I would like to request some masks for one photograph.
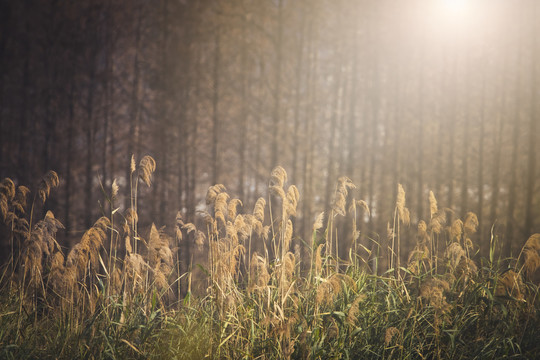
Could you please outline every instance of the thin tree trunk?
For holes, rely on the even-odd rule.
[[[213,129],[212,138],[212,185],[219,183],[220,175],[219,144],[220,125],[219,118],[219,101],[220,79],[219,74],[221,58],[220,51],[221,34],[220,33],[221,29],[218,25],[215,30],[214,39],[215,43],[214,50],[213,87],[212,110],[212,125]]]
[[[529,236],[533,230],[533,218],[534,216],[533,207],[535,195],[536,171],[536,151],[535,147],[537,139],[537,124],[540,120],[539,101],[540,103],[538,81],[538,41],[537,37],[540,30],[537,19],[539,6],[535,1],[531,13],[531,30],[530,34],[532,54],[532,74],[530,82],[531,90],[530,88],[531,100],[530,99],[531,112],[529,122],[528,147],[528,156],[527,169],[528,169],[526,190],[525,219],[524,227],[525,237]]]
[[[272,168],[278,165],[280,160],[278,148],[280,145],[278,141],[280,130],[280,118],[281,80],[282,54],[283,50],[282,47],[283,25],[283,0],[277,0],[278,2],[277,36],[276,45],[275,79],[274,97],[273,118],[272,138],[271,161],[270,167]]]
[[[133,62],[133,80],[131,92],[131,112],[129,122],[129,135],[127,151],[128,159],[130,159],[133,155],[137,161],[139,154],[137,152],[139,140],[139,124],[140,108],[139,99],[140,83],[139,85],[140,70],[139,61],[141,36],[142,14],[141,4],[138,4],[136,12],[136,20],[137,22],[135,30],[135,52]],[[131,171],[131,164],[127,163],[126,182],[127,187],[130,187]],[[125,207],[128,208],[131,206],[131,198],[127,197]]]

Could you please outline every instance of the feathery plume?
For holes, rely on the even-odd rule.
[[[149,187],[151,186],[152,176],[152,175],[156,168],[156,163],[154,159],[150,156],[149,155],[145,155],[141,160],[139,164],[139,176],[144,183]]]
[[[529,237],[525,244],[523,248],[524,260],[524,269],[525,273],[529,279],[533,277],[532,276],[540,267],[540,253],[539,255],[540,247],[540,234],[536,233]]]
[[[26,186],[18,186],[15,198],[12,204],[14,208],[22,214],[25,214],[25,210],[27,203],[27,198],[30,191]]]
[[[264,242],[267,242],[268,240],[271,227],[270,225],[265,225],[267,226],[263,226],[262,231],[262,238]]]
[[[447,221],[446,212],[444,209],[441,209],[436,212],[431,219],[429,224],[429,228],[432,232],[436,234],[440,234],[442,232],[443,226],[446,222]]]
[[[390,327],[385,330],[385,346],[389,346],[392,342],[395,336],[399,334],[399,330],[395,327]]]
[[[226,222],[225,218],[225,214],[229,213],[228,212],[228,203],[227,203],[230,196],[225,192],[221,192],[216,196],[214,205],[215,213],[215,218],[221,220],[223,224],[224,223]]]
[[[432,190],[429,192],[429,196],[430,212],[430,219],[434,217],[437,212],[438,212],[437,201]]]
[[[450,231],[452,241],[461,242],[462,237],[463,233],[463,222],[459,219],[458,219],[453,222]]]
[[[206,238],[205,234],[201,231],[197,231],[196,234],[195,238],[195,242],[196,246],[199,251],[202,251]]]
[[[346,215],[345,207],[346,209],[346,193],[344,193],[340,191],[339,191],[335,193],[334,202],[332,208],[336,213],[342,216]]]
[[[357,316],[359,312],[359,304],[365,299],[365,295],[363,294],[359,294],[355,299],[351,305],[347,314],[347,322],[352,325],[354,325],[355,324],[357,320]]]
[[[227,190],[223,184],[215,184],[217,185],[210,186],[208,190],[207,191],[206,200],[206,204],[209,205],[213,204],[215,202],[217,195]]]
[[[286,196],[287,201],[283,202],[284,213],[285,213],[292,216],[296,216],[297,204],[298,204],[299,196],[299,192],[296,186],[295,185],[291,185],[288,189]]]
[[[136,211],[132,208],[131,207],[126,210],[125,217],[128,226],[131,226],[138,223],[138,215]]]
[[[193,232],[196,232],[196,226],[192,223],[187,223],[182,226],[182,229],[186,230],[186,233],[189,234]]]
[[[325,215],[324,211],[317,216],[315,221],[313,225],[313,232],[314,232],[322,228],[323,227],[323,223],[324,215]]]
[[[250,236],[250,226],[248,226],[244,220],[244,216],[240,215],[237,215],[234,219],[234,226],[241,240],[244,241]]]
[[[287,181],[287,174],[283,167],[279,166],[276,166],[272,171],[270,177],[270,182],[273,186],[277,186],[283,188],[284,183]]]
[[[250,266],[250,277],[248,286],[248,290],[250,293],[254,291],[260,291],[266,288],[270,279],[265,258],[261,257],[257,252],[254,252],[251,259]]]
[[[424,243],[427,242],[428,238],[427,230],[427,226],[425,222],[426,221],[420,220],[418,224],[417,232],[417,236],[418,242]]]
[[[253,215],[259,222],[263,223],[264,221],[264,217],[266,202],[264,198],[260,197],[256,202],[254,208]]]
[[[465,235],[470,235],[476,232],[479,224],[476,214],[472,213],[473,212],[468,212],[466,215],[465,220],[463,224],[463,227]]]
[[[57,187],[59,183],[59,179],[57,174],[55,171],[49,170],[51,171],[47,172],[41,180],[38,187],[38,192],[39,196],[43,203],[44,202],[45,202],[49,195],[51,189]]]
[[[315,252],[315,257],[314,261],[315,269],[316,274],[320,274],[322,270],[322,249],[324,246],[324,244],[320,244],[317,248]]]
[[[284,240],[283,247],[286,251],[287,250],[289,249],[292,238],[293,230],[293,225],[291,220],[288,220],[285,229],[283,238]]]
[[[136,169],[136,165],[135,156],[132,154],[130,165],[130,170],[132,175],[134,173]]]
[[[495,290],[495,296],[510,296],[514,298],[519,300],[523,300],[523,290],[524,288],[523,283],[519,274],[512,270],[509,270],[502,275],[498,280]]]
[[[4,195],[8,201],[12,201],[14,199],[15,195],[15,186],[13,182],[10,178],[4,178],[0,184],[0,194]]]
[[[341,216],[345,216],[346,212],[346,199],[348,195],[348,190],[356,188],[356,187],[348,177],[343,176],[343,177],[338,178],[338,183],[336,191],[334,195],[334,199],[332,207],[334,211]]]
[[[285,192],[282,187],[276,185],[272,185],[269,190],[272,195],[278,197],[282,199],[286,199],[286,195]]]
[[[457,242],[452,242],[447,248],[445,251],[445,257],[448,261],[448,263],[451,268],[452,269],[456,269],[462,258],[462,257],[466,257],[466,253],[462,246]]]
[[[285,273],[286,278],[290,281],[290,279],[291,279],[295,269],[296,259],[295,255],[291,252],[287,252],[285,255],[283,262]]]
[[[235,218],[237,214],[237,207],[240,206],[240,207],[243,205],[241,200],[234,198],[236,199],[231,199],[228,205],[228,218],[232,220],[235,219]]]
[[[434,278],[431,278],[422,284],[420,288],[420,297],[428,301],[436,310],[444,313],[450,310],[450,306],[447,302],[444,293],[445,291],[449,291],[450,287],[449,283],[447,281]]]
[[[369,206],[367,204],[364,200],[357,200],[356,202],[356,206],[360,209],[362,209],[366,214],[367,212],[368,218],[371,215],[370,212]]]
[[[111,186],[111,195],[112,199],[114,199],[116,198],[119,191],[119,187],[116,179],[114,179]]]
[[[463,256],[455,269],[454,273],[457,278],[463,278],[467,279],[472,277],[477,274],[478,270],[477,266],[476,266],[475,262],[467,257]]]
[[[407,225],[410,223],[410,215],[409,210],[405,207],[406,203],[405,192],[402,185],[398,183],[398,190],[396,202],[396,206],[398,211],[399,217],[402,223],[402,224]]]

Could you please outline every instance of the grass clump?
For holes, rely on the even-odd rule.
[[[349,178],[339,178],[332,207],[314,220],[312,238],[304,242],[295,235],[295,219],[301,195],[295,185],[287,185],[287,173],[279,166],[270,175],[268,199],[258,198],[252,211],[244,211],[241,199],[231,199],[222,183],[209,187],[206,198],[208,210],[200,215],[205,227],[185,222],[178,213],[173,235],[153,224],[146,231],[140,231],[137,204],[138,181],[150,186],[156,163],[147,155],[138,164],[132,159],[130,189],[131,205],[124,211],[115,210],[97,220],[82,236],[79,242],[66,252],[56,241],[56,234],[63,226],[51,211],[34,224],[33,211],[36,201],[44,202],[58,182],[57,174],[49,173],[40,184],[29,212],[25,201],[31,190],[4,179],[0,186],[0,214],[8,231],[13,256],[2,270],[0,298],[0,357],[10,359],[53,358],[85,359],[164,358],[191,359],[203,358],[320,359],[402,359],[406,358],[457,359],[518,357],[535,358],[540,351],[536,333],[540,325],[538,292],[539,234],[532,235],[525,243],[521,255],[510,264],[496,259],[494,238],[489,259],[476,259],[473,239],[479,222],[473,212],[458,220],[450,209],[439,209],[434,193],[429,192],[430,219],[417,221],[415,234],[411,235],[411,212],[406,206],[404,188],[399,184],[394,215],[389,224],[387,242],[366,246],[358,225],[360,216],[369,215],[369,205],[348,195],[355,186]],[[193,270],[181,275],[178,268],[179,249],[184,241],[193,241],[199,249],[196,258],[205,276],[202,292],[192,293]],[[119,189],[114,181],[107,198],[113,210]],[[348,258],[339,258],[346,243]],[[348,234],[337,227],[348,222]],[[414,243],[407,255],[403,243]]]

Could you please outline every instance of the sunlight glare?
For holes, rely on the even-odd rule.
[[[440,0],[445,11],[449,13],[449,15],[456,16],[462,15],[466,12],[469,5],[470,0]]]
[[[478,26],[480,21],[479,10],[477,7],[477,2],[473,0],[434,0],[430,2],[433,4],[431,16],[429,22],[431,23],[430,27],[433,29],[437,29],[444,34],[453,37],[457,35],[462,35],[471,31],[473,27]]]

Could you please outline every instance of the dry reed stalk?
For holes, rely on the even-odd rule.
[[[319,284],[317,288],[316,297],[315,301],[317,305],[331,305],[337,298],[343,289],[344,289],[344,285],[356,290],[356,285],[353,279],[349,276],[345,274],[338,273],[334,273],[327,278],[322,280]]]
[[[430,190],[428,198],[430,206],[430,219],[432,219],[438,211],[437,201],[432,190],[431,192]]]
[[[426,270],[431,267],[431,263],[430,252],[428,246],[429,236],[427,233],[427,226],[425,222],[421,220],[418,225],[417,235],[416,237],[417,241],[414,249],[410,253],[407,261],[408,265],[408,270],[415,275],[420,275],[421,270]]]
[[[285,217],[294,216],[296,216],[297,208],[298,201],[300,196],[297,188],[295,185],[291,185],[288,189],[286,195],[286,202],[284,198],[283,205],[283,213],[286,214]]]
[[[454,271],[457,267],[463,257],[467,257],[467,253],[466,252],[461,245],[457,242],[453,242],[446,248],[445,252],[445,256],[452,271]]]
[[[152,176],[155,171],[156,167],[156,163],[154,159],[150,156],[146,154],[141,160],[139,164],[139,178],[149,187],[151,186],[152,178]]]
[[[50,190],[53,188],[57,187],[59,183],[59,179],[57,174],[56,172],[51,170],[51,171],[47,172],[41,180],[39,184],[38,189],[39,196],[43,203],[44,203],[49,196],[50,194]]]
[[[476,233],[479,223],[477,216],[473,212],[468,212],[465,217],[465,220],[463,221],[464,241],[464,247],[469,255],[473,248],[473,243],[470,237],[475,233]]]
[[[468,236],[474,234],[477,230],[477,228],[479,224],[476,214],[472,213],[473,212],[468,212],[465,217],[465,219],[463,223],[463,228],[465,236]]]
[[[256,201],[253,212],[253,216],[261,223],[265,222],[264,221],[264,218],[266,202],[264,198],[261,197]]]
[[[230,197],[226,192],[221,192],[216,196],[214,204],[214,216],[216,220],[220,220],[222,225],[225,226],[227,221],[226,220],[226,216],[228,212],[228,201]]]
[[[270,276],[268,272],[266,259],[258,254],[257,252],[254,252],[251,258],[250,267],[250,277],[248,283],[248,293],[259,292],[265,292],[268,286],[268,283],[270,279]]]
[[[359,311],[359,307],[360,303],[367,297],[363,294],[359,294],[355,299],[351,305],[347,313],[347,317],[346,320],[349,324],[353,326],[356,324]]]
[[[450,310],[450,306],[447,302],[445,297],[444,292],[450,290],[450,286],[448,282],[444,280],[432,278],[421,284],[420,291],[420,298],[425,300],[435,308],[437,312],[442,314],[446,313]]]
[[[409,225],[410,221],[410,214],[409,210],[406,206],[406,195],[402,185],[398,183],[398,189],[396,202],[396,206],[401,223],[405,225]]]
[[[206,204],[209,205],[213,205],[215,202],[217,195],[227,190],[223,184],[215,184],[217,185],[210,186],[208,190],[207,191],[206,200]]]
[[[29,276],[30,284],[36,286],[42,283],[43,266],[46,259],[53,254],[55,247],[61,249],[55,239],[57,231],[64,228],[60,221],[56,219],[51,211],[48,211],[43,219],[36,223],[29,236],[23,245],[24,251],[23,257],[24,277]]]
[[[462,221],[463,220],[457,219],[452,224],[450,229],[450,233],[451,241],[456,241],[454,242],[462,243],[462,238],[464,231],[464,225]]]
[[[446,215],[446,209],[439,209],[437,203],[434,193],[431,190],[429,195],[430,211],[430,220],[428,226],[428,231],[430,238],[430,257],[431,264],[434,264],[435,271],[437,271],[438,267],[439,241],[439,237],[447,220]]]
[[[352,243],[353,259],[350,259],[352,264],[353,264],[354,268],[357,268],[357,241],[360,235],[360,233],[357,227],[357,208],[360,208],[363,212],[368,214],[370,217],[370,212],[369,208],[367,204],[364,200],[355,200],[354,197],[349,207],[349,213],[352,213],[352,227],[353,231],[352,236]]]
[[[540,268],[540,234],[536,233],[529,237],[524,246],[522,250],[524,257],[524,262],[523,266],[524,272],[526,276],[529,280],[537,280],[534,276]]]
[[[280,188],[283,188],[284,184],[287,180],[287,174],[283,167],[279,166],[276,166],[272,171],[270,175],[270,182],[271,186],[276,186]]]
[[[10,209],[10,205],[15,196],[15,186],[12,180],[8,178],[4,178],[0,184],[0,215],[2,216],[2,220],[8,225],[13,221],[13,217],[7,215],[11,212]],[[11,222],[8,217],[12,218]]]
[[[325,214],[324,210],[323,212],[319,213],[319,214],[316,218],[312,228],[312,232],[314,233],[315,232],[323,227],[323,222]]]
[[[512,297],[518,300],[523,301],[524,286],[520,275],[512,270],[507,270],[503,275],[498,278],[497,284],[495,290],[495,296],[507,296]]]
[[[67,265],[76,269],[77,275],[79,278],[83,278],[86,273],[87,268],[90,264],[93,270],[97,271],[100,248],[102,247],[105,240],[107,238],[106,231],[110,226],[110,220],[106,217],[100,217],[90,229],[86,231],[78,244],[76,244],[68,254]]]
[[[334,200],[332,205],[332,209],[338,214],[342,216],[346,216],[346,201],[348,194],[349,189],[355,189],[356,187],[354,183],[347,177],[338,177],[338,182],[334,196]]]
[[[284,307],[287,299],[290,293],[293,282],[293,277],[296,265],[296,258],[294,254],[288,251],[284,256],[279,266],[281,267],[280,276],[278,284],[278,288],[281,295],[281,306]]]
[[[457,279],[462,279],[466,282],[478,273],[478,269],[475,262],[471,259],[467,257],[462,257],[454,272]]]
[[[332,202],[331,209],[327,222],[326,233],[326,246],[325,250],[327,258],[333,254],[334,238],[333,239],[334,231],[334,217],[338,214],[342,216],[346,216],[346,203],[349,189],[356,189],[355,185],[348,177],[342,176],[338,180],[334,194],[334,198]],[[335,258],[335,272],[337,272],[339,268],[339,240],[336,235],[335,242],[336,251]],[[328,267],[330,262],[326,262]]]
[[[201,251],[203,249],[206,238],[205,234],[201,231],[197,230],[195,237],[195,244],[198,250]]]
[[[399,335],[400,331],[395,327],[390,327],[385,330],[385,341],[384,339],[385,346],[389,346],[392,342],[392,340],[397,336],[395,335]]]
[[[398,183],[398,188],[396,200],[396,204],[394,214],[394,219],[392,233],[391,254],[396,256],[392,256],[391,260],[390,267],[393,268],[396,275],[396,278],[401,279],[400,265],[401,247],[400,224],[408,226],[410,222],[410,214],[409,210],[406,206],[406,195],[402,185]]]
[[[320,276],[322,272],[322,267],[323,263],[322,258],[322,248],[326,245],[324,244],[320,244],[317,248],[315,252],[314,264],[315,268],[315,272],[316,276]]]
[[[243,205],[241,200],[234,198],[236,199],[231,199],[228,205],[228,213],[227,211],[228,217],[230,220],[235,219],[237,215],[237,210],[238,206],[242,207]]]

